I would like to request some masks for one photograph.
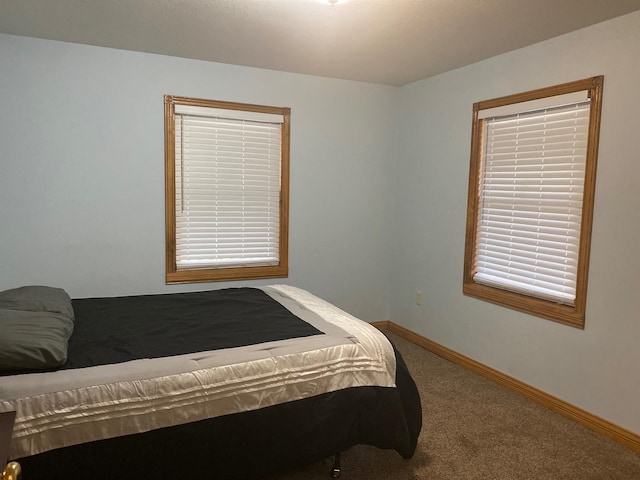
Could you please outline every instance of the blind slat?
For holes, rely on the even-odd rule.
[[[570,305],[574,302],[575,294],[589,118],[589,102],[538,111],[485,119],[484,124],[486,128],[480,185],[480,211],[478,217],[474,281]]]
[[[258,117],[239,112],[245,119],[228,118],[234,111],[223,111],[218,118],[206,116],[204,109],[182,109],[183,114],[176,114],[176,261],[178,270],[195,268],[276,265],[279,261],[281,124],[268,122],[274,116]]]

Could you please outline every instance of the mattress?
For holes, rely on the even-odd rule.
[[[260,288],[264,293],[319,332],[295,337],[153,358],[138,358],[115,363],[59,370],[54,372],[12,375],[0,378],[0,411],[18,411],[10,452],[10,458],[21,458],[71,446],[140,434],[265,409],[279,405],[324,397],[333,393],[368,387],[392,389],[396,387],[396,357],[393,348],[384,335],[371,326],[308,292],[291,286],[278,285]]]

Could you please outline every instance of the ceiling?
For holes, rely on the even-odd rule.
[[[391,85],[403,85],[622,15],[640,9],[640,0],[340,0],[335,6],[324,0],[0,0],[0,32],[5,33],[278,70]]]

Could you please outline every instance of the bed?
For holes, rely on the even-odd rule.
[[[26,331],[22,325],[16,329],[14,319],[23,314],[37,325],[37,334],[47,337],[31,343],[46,344],[55,332],[61,345],[48,346],[49,352],[27,352],[20,361],[4,358],[10,340],[0,340],[0,411],[17,411],[9,458],[19,461],[27,478],[164,478],[175,477],[240,479],[255,478],[321,460],[361,443],[394,450],[407,459],[413,455],[421,428],[422,412],[417,389],[400,354],[380,331],[306,291],[285,284],[258,288],[233,288],[202,292],[70,300],[63,290],[46,287],[25,287],[0,294],[0,331]],[[46,335],[41,333],[42,323],[52,326]]]

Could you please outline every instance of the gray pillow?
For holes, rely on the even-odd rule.
[[[45,286],[25,286],[0,292],[0,309],[6,309],[39,312],[59,313],[73,320],[74,314],[70,297],[64,289]]]
[[[67,357],[68,341],[73,331],[73,321],[68,317],[59,313],[54,313],[39,311],[28,311],[0,309],[0,370],[29,370],[34,369],[41,370],[57,368],[65,364]]]

